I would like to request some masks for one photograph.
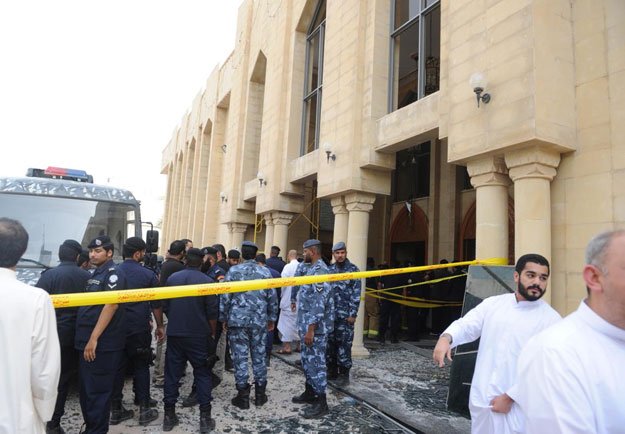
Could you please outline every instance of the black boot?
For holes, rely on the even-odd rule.
[[[197,405],[198,404],[196,388],[193,386],[188,396],[183,400],[182,405],[184,407],[192,407]]]
[[[215,420],[211,418],[211,405],[209,404],[205,407],[200,407],[200,434],[207,434],[214,430],[216,426]]]
[[[302,412],[302,416],[307,419],[318,418],[322,417],[329,412],[328,408],[325,394],[319,394],[315,402],[305,408]]]
[[[251,388],[251,385],[247,384],[241,388],[239,385],[236,386],[238,393],[231,401],[233,405],[241,409],[249,409],[250,405],[249,401],[249,397]]]
[[[214,389],[219,386],[219,385],[222,381],[222,379],[216,374],[212,371],[211,372],[211,381],[212,389]]]
[[[150,398],[149,401],[149,407],[153,408],[157,407],[158,402],[154,399]],[[139,399],[135,396],[134,403],[135,405],[139,406],[140,404],[140,403]]]
[[[110,425],[116,425],[126,420],[133,418],[134,414],[134,410],[129,410],[124,408],[121,400],[113,400],[111,408],[111,416],[109,422]]]
[[[338,377],[338,368],[336,364],[329,364],[327,368],[327,380],[336,380]]]
[[[171,431],[175,426],[179,424],[179,420],[175,412],[175,406],[165,406],[164,411],[163,427],[163,431]]]
[[[316,401],[317,396],[311,386],[307,381],[305,384],[305,391],[301,394],[292,398],[292,402],[297,404],[301,404],[312,403]]]
[[[269,367],[270,367],[271,352],[267,352],[266,354],[265,363],[266,361],[266,366]]]
[[[338,376],[336,381],[335,382],[336,386],[340,387],[344,387],[348,385],[349,385],[350,379],[349,375],[350,369],[351,368],[342,367],[338,367]]]
[[[65,434],[65,432],[58,422],[47,422],[46,429],[46,434]]]
[[[139,413],[139,424],[143,426],[147,426],[150,422],[156,420],[158,417],[158,410],[151,408],[150,401],[145,401],[147,402],[140,403],[139,408],[140,408]]]
[[[268,398],[266,394],[266,382],[265,384],[261,386],[260,384],[256,382],[255,385],[255,400],[254,404],[257,406],[261,406],[267,402]]]

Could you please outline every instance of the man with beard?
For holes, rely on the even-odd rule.
[[[441,335],[433,352],[434,361],[442,368],[446,357],[451,362],[451,348],[480,339],[475,369],[472,381],[469,402],[473,433],[482,433],[504,434],[518,432],[524,432],[522,414],[519,407],[507,393],[516,383],[516,370],[517,360],[522,349],[530,338],[561,319],[559,314],[540,298],[545,294],[550,271],[547,259],[537,254],[527,254],[520,257],[515,266],[514,279],[518,286],[514,293],[489,297],[461,318],[453,322]]]
[[[349,373],[352,366],[351,348],[354,336],[354,325],[360,304],[361,284],[361,279],[352,279],[332,282],[332,286],[335,309],[334,329],[329,335],[327,352],[328,380],[337,380],[337,385],[342,386],[349,384]],[[335,262],[329,267],[329,274],[360,272],[358,267],[347,259],[346,246],[344,242],[337,242],[332,249]]]

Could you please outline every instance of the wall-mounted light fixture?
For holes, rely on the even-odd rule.
[[[257,174],[257,178],[259,182],[259,186],[262,187],[267,185],[267,182],[265,177],[263,173],[259,171]]]
[[[226,193],[222,191],[221,193],[220,191],[220,198],[222,203],[226,202],[227,204],[228,199]]]
[[[489,103],[491,97],[489,93],[483,93],[483,92],[487,85],[487,81],[484,75],[480,72],[476,72],[470,76],[469,83],[476,95],[477,101],[477,105],[479,108],[481,100],[485,104]]]
[[[221,145],[221,149],[223,153],[226,153],[227,151],[227,143],[226,145],[225,143]]]
[[[332,152],[331,145],[330,143],[326,143],[323,145],[323,149],[326,154],[327,159],[327,163],[331,162],[330,161],[330,160],[335,161],[336,159],[336,154]]]

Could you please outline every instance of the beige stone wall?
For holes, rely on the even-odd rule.
[[[175,238],[191,237],[198,246],[221,242],[229,248],[254,237],[263,250],[279,238],[274,225],[264,225],[261,233],[253,233],[257,214],[270,223],[288,223],[288,236],[282,250],[299,249],[310,233],[310,224],[298,215],[308,212],[313,182],[317,181],[317,197],[345,204],[340,231],[358,242],[363,251],[353,252],[359,262],[372,255],[378,263],[388,258],[390,229],[404,203],[392,203],[391,187],[397,152],[425,141],[432,141],[430,196],[413,202],[428,218],[428,262],[455,257],[461,244],[460,224],[476,202],[478,254],[508,254],[508,201],[514,197],[515,256],[535,250],[552,259],[553,275],[548,300],[562,313],[573,311],[585,293],[580,277],[584,248],[589,238],[600,230],[625,226],[625,53],[625,2],[618,0],[441,0],[441,27],[440,90],[398,110],[388,111],[391,0],[327,0],[320,140],[320,149],[300,156],[306,36],[317,2],[313,0],[246,0],[240,5],[234,51],[211,75],[163,149],[161,172],[168,175],[163,241],[164,248]],[[478,106],[468,82],[471,74],[480,71],[487,77],[491,103]],[[458,164],[468,167],[475,190],[461,191]],[[323,147],[327,144],[337,158],[328,161]],[[267,184],[260,184],[256,176],[260,170]],[[358,237],[368,232],[364,245]]]

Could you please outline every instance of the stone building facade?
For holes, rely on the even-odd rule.
[[[191,238],[198,246],[221,242],[228,248],[239,246],[244,239],[255,239],[262,249],[274,245],[301,250],[303,240],[319,236],[327,252],[334,241],[346,241],[349,258],[364,270],[367,257],[386,262],[422,264],[454,259],[505,257],[514,258],[531,251],[544,254],[552,261],[552,281],[546,298],[563,315],[575,309],[586,292],[581,279],[584,248],[591,236],[603,230],[625,226],[625,1],[611,0],[245,0],[239,9],[235,50],[214,70],[162,153],[162,171],[168,179],[163,235],[164,246],[176,238]],[[491,95],[488,104],[473,92],[481,80],[469,82],[474,73],[481,73],[483,92]]]

